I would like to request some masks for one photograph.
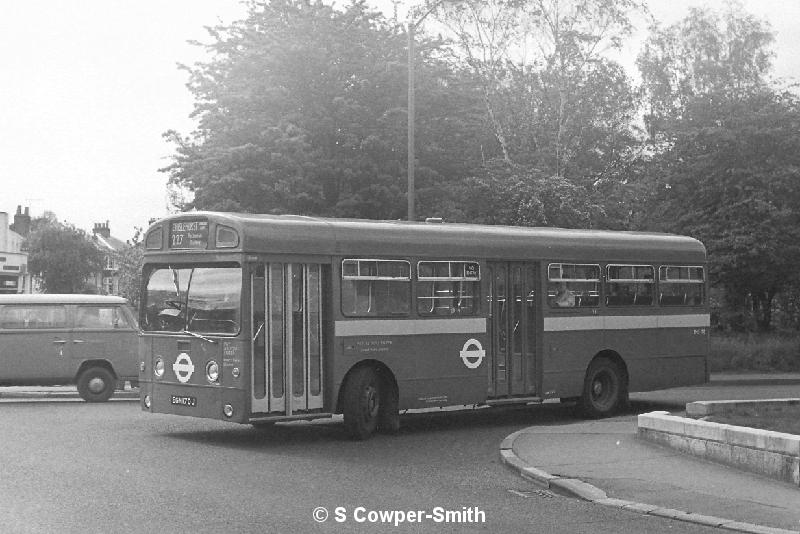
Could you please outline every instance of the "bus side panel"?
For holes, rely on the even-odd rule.
[[[542,389],[544,398],[563,398],[576,397],[581,395],[585,373],[591,359],[598,353],[598,349],[603,343],[603,330],[574,331],[545,332],[543,336],[543,343],[544,351],[542,361],[543,385]]]
[[[398,384],[400,410],[481,403],[486,400],[488,385],[487,359],[479,351],[474,344],[467,344],[471,340],[477,341],[480,346],[486,348],[488,341],[485,333],[457,334],[402,335],[390,336],[357,336],[337,338],[337,347],[342,357],[336,359],[334,372],[335,378],[334,387],[338,394],[345,380],[345,376],[352,367],[363,361],[377,361],[385,365],[393,374]],[[466,353],[466,361],[461,357],[462,352]]]
[[[699,385],[706,382],[706,360],[704,356],[672,356],[647,359],[626,360],[629,374],[629,391],[650,391],[681,386]]]

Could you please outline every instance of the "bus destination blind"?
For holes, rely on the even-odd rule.
[[[209,229],[209,225],[208,221],[176,221],[171,223],[170,228],[170,248],[175,249],[206,249],[208,244]]]

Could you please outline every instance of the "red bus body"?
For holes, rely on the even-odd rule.
[[[705,383],[709,320],[705,246],[692,238],[665,234],[380,221],[342,220],[289,216],[194,212],[172,216],[153,224],[147,232],[141,322],[139,383],[143,410],[248,423],[325,417],[344,412],[346,425],[358,438],[397,424],[397,411],[580,399],[595,416],[611,412],[627,399],[626,393]]]

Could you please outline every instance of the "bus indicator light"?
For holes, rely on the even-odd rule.
[[[160,378],[164,375],[165,367],[163,359],[161,357],[157,357],[154,363],[153,369],[155,377]]]
[[[208,381],[213,384],[217,384],[219,379],[219,366],[217,362],[211,359],[206,366],[206,377]]]

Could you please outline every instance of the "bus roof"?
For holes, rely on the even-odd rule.
[[[350,255],[383,257],[402,256],[506,259],[511,260],[545,259],[571,261],[662,261],[705,262],[707,250],[699,240],[674,234],[619,231],[566,229],[547,227],[521,227],[447,223],[334,219],[301,216],[211,212],[188,212],[169,217],[153,224],[152,228],[169,221],[208,220],[212,228],[215,223],[230,226],[238,231],[241,239],[239,249],[249,253],[328,255]]]
[[[0,305],[15,304],[122,304],[127,303],[127,299],[117,296],[82,294],[6,294],[0,296]]]

